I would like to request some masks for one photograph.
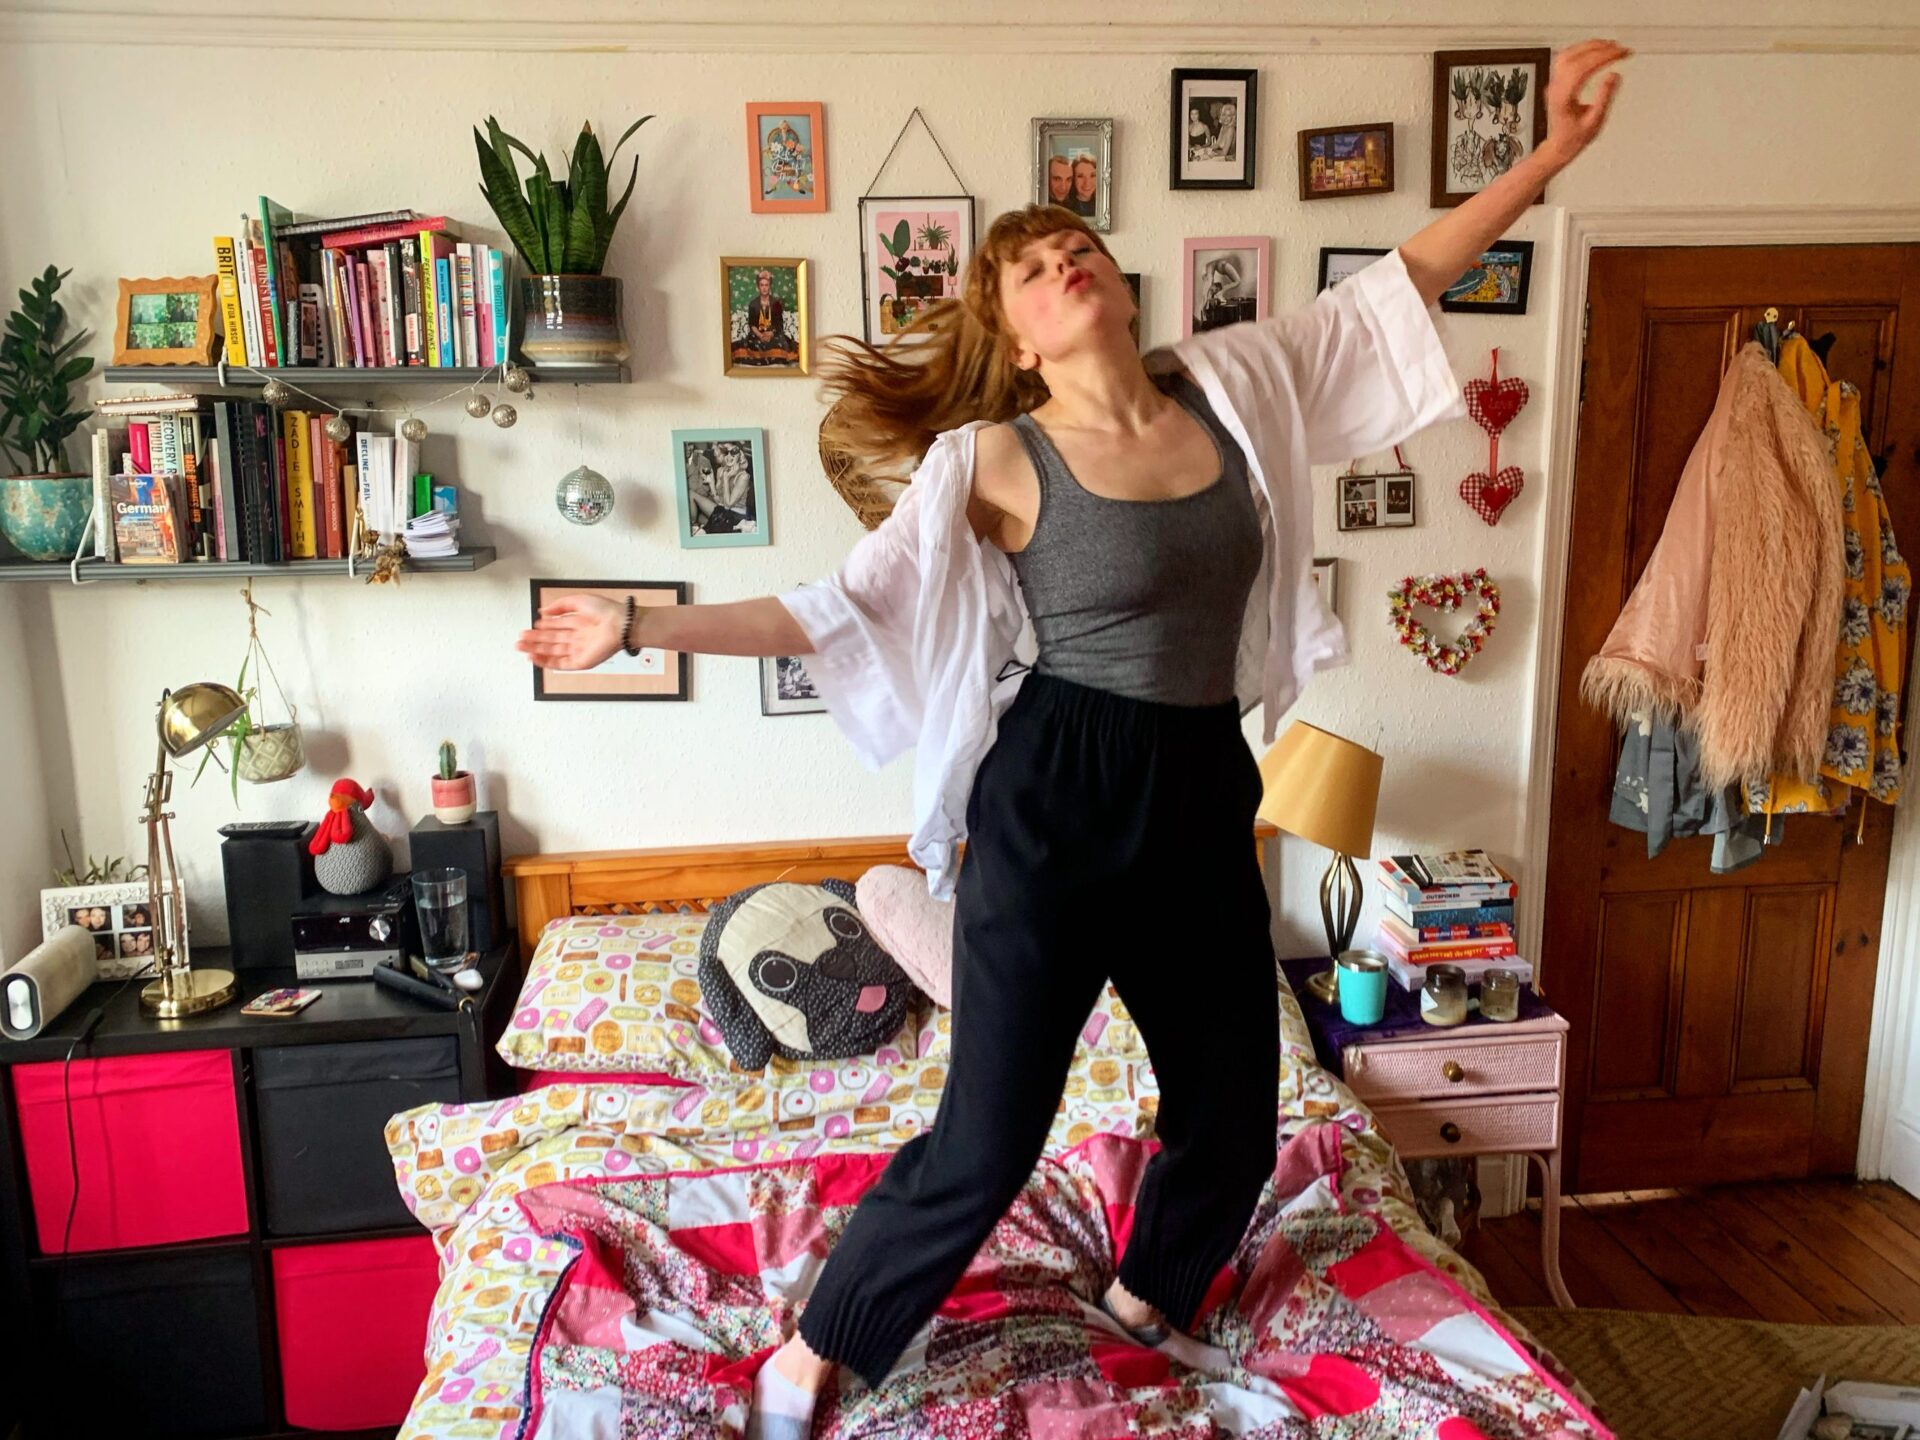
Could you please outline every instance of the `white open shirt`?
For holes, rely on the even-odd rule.
[[[1396,250],[1291,315],[1204,332],[1146,357],[1150,371],[1186,367],[1244,453],[1263,534],[1263,561],[1241,628],[1236,694],[1263,702],[1265,740],[1316,671],[1346,662],[1345,633],[1318,599],[1311,572],[1314,497],[1308,468],[1384,451],[1429,423],[1463,414],[1462,400],[1431,310],[1422,303]],[[938,436],[888,519],[858,543],[838,574],[780,597],[810,641],[807,669],[828,709],[870,770],[916,747],[911,857],[926,870],[934,896],[951,896],[971,785],[1021,677],[998,678],[1015,656],[1027,619],[1009,556],[973,534],[968,516],[976,422]]]

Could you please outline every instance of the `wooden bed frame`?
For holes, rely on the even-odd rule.
[[[909,836],[888,836],[558,853],[510,857],[501,870],[514,887],[520,964],[524,970],[550,920],[576,915],[640,914],[669,910],[702,911],[747,885],[782,879],[804,884],[831,877],[853,881],[873,865],[913,865],[907,852]],[[1264,865],[1266,846],[1280,831],[1264,821],[1254,826],[1256,854]]]

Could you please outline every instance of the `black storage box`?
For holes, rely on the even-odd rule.
[[[500,869],[501,859],[498,811],[477,810],[468,821],[453,825],[443,824],[435,815],[424,818],[410,833],[410,867],[414,872],[439,867],[459,868],[467,874],[469,928],[468,949],[482,954],[507,939],[504,890]]]
[[[456,1041],[453,1037],[260,1048],[253,1052],[254,1086],[260,1138],[264,1230],[273,1235],[317,1234],[406,1223],[412,1218],[400,1195],[384,1140],[384,1125],[394,1114],[426,1103],[459,1101],[461,1092]]]

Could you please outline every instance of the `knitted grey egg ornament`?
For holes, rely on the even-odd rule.
[[[761,1070],[774,1054],[798,1061],[870,1055],[896,1035],[917,992],[910,978],[879,945],[855,909],[853,885],[830,878],[814,886],[771,881],[739,891],[712,909],[702,938],[698,974],[705,1005],[740,1069]]]

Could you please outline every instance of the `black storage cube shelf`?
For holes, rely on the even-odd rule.
[[[263,1048],[252,1052],[261,1154],[263,1229],[273,1235],[329,1233],[407,1223],[411,1217],[399,1193],[384,1138],[384,1125],[394,1114],[426,1103],[458,1101],[461,1089],[456,1043],[452,1036],[400,1041],[376,1041]]]
[[[50,1408],[65,1435],[187,1435],[255,1430],[267,1421],[258,1329],[257,1304],[250,1253],[238,1249],[156,1257],[84,1259],[40,1270],[35,1283],[46,1354],[58,1374],[33,1376],[31,1383],[61,1397]]]

